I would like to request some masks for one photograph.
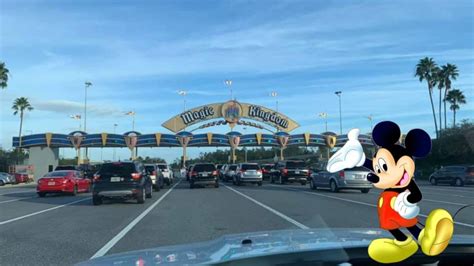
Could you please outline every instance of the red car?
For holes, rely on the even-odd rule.
[[[48,193],[67,193],[73,195],[75,195],[80,192],[90,192],[90,180],[84,177],[84,176],[81,172],[72,170],[64,170],[62,171],[54,171],[47,174],[42,178],[38,180],[37,193],[39,197],[44,197]]]
[[[29,178],[27,174],[19,173],[15,173],[15,176],[16,184],[25,183],[26,183],[30,180],[27,179]]]

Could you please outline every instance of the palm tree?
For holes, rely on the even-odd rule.
[[[22,97],[15,99],[12,108],[14,111],[14,115],[20,114],[20,121],[19,138],[19,142],[18,146],[20,150],[21,148],[22,141],[21,139],[22,129],[24,114],[27,111],[31,111],[34,109],[31,105],[28,100],[28,98]]]
[[[446,101],[446,99],[448,92],[451,88],[451,81],[456,79],[459,75],[459,73],[456,65],[451,64],[447,64],[442,66],[441,68],[443,81],[445,90],[443,102],[444,102],[444,122],[445,128],[447,128]]]
[[[434,74],[434,79],[435,79],[438,86],[439,94],[439,113],[438,111],[439,117],[439,131],[441,135],[442,125],[442,115],[441,111],[442,95],[442,91],[444,87],[444,75],[443,70],[436,66]]]
[[[432,96],[433,90],[437,82],[436,78],[435,78],[437,70],[437,66],[433,59],[431,58],[426,57],[422,59],[420,59],[420,60],[416,67],[415,77],[419,77],[419,81],[421,82],[424,80],[426,80],[428,87],[429,94],[432,110],[435,127],[436,135],[438,139],[438,128],[436,118],[435,110]]]
[[[446,101],[448,101],[451,105],[450,104],[450,108],[453,112],[453,127],[455,127],[456,115],[456,110],[459,110],[461,104],[466,104],[466,100],[464,95],[462,91],[457,89],[453,89],[447,94]]]
[[[7,86],[9,75],[9,70],[5,67],[5,63],[4,62],[0,62],[0,87],[1,89],[5,89]]]

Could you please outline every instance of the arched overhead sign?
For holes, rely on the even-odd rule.
[[[179,132],[189,126],[209,120],[223,118],[227,121],[231,128],[237,124],[241,118],[250,119],[261,122],[283,131],[288,132],[300,126],[297,122],[282,114],[271,109],[261,106],[252,104],[242,103],[235,101],[229,101],[224,103],[217,103],[205,105],[188,110],[166,121],[162,126],[174,132]]]

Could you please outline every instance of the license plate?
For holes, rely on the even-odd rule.
[[[207,177],[208,175],[208,173],[202,173],[202,177]]]
[[[111,177],[110,182],[120,182],[120,179],[122,178],[118,177]]]
[[[358,179],[363,179],[364,177],[364,175],[356,175],[355,178]]]
[[[295,174],[300,174],[300,171],[295,171]]]
[[[48,182],[49,187],[50,186],[54,186],[55,184],[55,182]]]

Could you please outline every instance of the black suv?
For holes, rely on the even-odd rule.
[[[210,163],[198,163],[193,166],[190,172],[189,179],[190,183],[190,187],[191,189],[195,187],[195,185],[207,185],[212,184],[217,188],[219,187],[218,176],[217,170],[215,165]]]
[[[307,184],[308,178],[311,174],[309,169],[306,165],[304,161],[288,160],[286,161],[281,161],[277,162],[272,170],[271,177],[271,183],[276,183],[283,184],[287,182],[300,182],[302,186]]]
[[[98,172],[94,175],[93,188],[93,205],[101,205],[103,198],[135,199],[139,204],[143,204],[146,198],[152,198],[152,181],[147,173],[143,164],[139,162],[114,162],[112,163],[104,163]]]

